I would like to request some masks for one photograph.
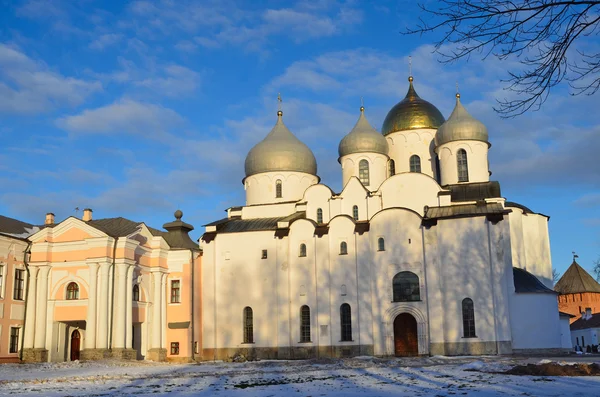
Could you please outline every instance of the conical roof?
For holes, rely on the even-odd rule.
[[[554,287],[554,290],[562,294],[578,293],[591,292],[600,293],[600,284],[574,260],[573,262]]]
[[[442,114],[435,106],[419,97],[413,86],[413,79],[411,75],[409,78],[409,89],[404,99],[393,107],[388,113],[384,121],[382,128],[382,134],[387,135],[397,131],[427,128],[437,129],[445,120]]]
[[[364,114],[364,107],[361,106],[359,119],[353,128],[341,141],[338,148],[338,152],[340,158],[346,155],[356,153],[362,153],[366,152],[371,153],[378,153],[386,155],[388,154],[388,146],[386,138],[371,126]]]
[[[488,143],[488,132],[485,125],[470,115],[460,101],[460,94],[456,94],[456,104],[454,109],[448,120],[441,125],[436,132],[435,141],[436,147],[452,141],[465,140],[473,140],[482,141]]]
[[[246,177],[260,173],[275,171],[289,171],[302,172],[314,175],[317,173],[317,163],[314,155],[308,147],[292,134],[282,121],[282,117],[283,113],[279,110],[277,123],[268,135],[260,142],[253,147],[248,154],[245,161],[245,173]]]

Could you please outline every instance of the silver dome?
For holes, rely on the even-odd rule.
[[[436,147],[452,141],[465,140],[473,140],[482,141],[488,143],[488,131],[484,124],[472,117],[460,102],[460,95],[456,94],[456,105],[450,117],[437,130],[435,138],[435,143]]]
[[[346,155],[364,152],[375,153],[379,153],[384,155],[388,155],[388,144],[386,138],[371,126],[364,115],[364,107],[361,107],[361,111],[359,119],[354,127],[341,141],[338,148],[339,156],[340,158]]]
[[[253,147],[248,154],[245,161],[245,173],[246,177],[260,173],[275,171],[289,171],[302,172],[316,176],[317,170],[317,163],[314,155],[308,147],[292,134],[282,121],[282,112],[279,110],[277,123],[268,135],[260,142]]]

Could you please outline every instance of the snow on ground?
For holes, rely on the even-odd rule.
[[[551,377],[511,376],[494,373],[518,364],[549,362],[592,362],[599,357],[562,358],[555,360],[547,360],[505,357],[439,357],[396,359],[380,359],[369,357],[339,360],[265,361],[245,363],[232,363],[172,364],[145,362],[125,362],[113,361],[40,364],[0,364],[0,395],[39,396],[169,396],[173,397],[190,395],[201,396],[349,396],[484,396],[598,396],[600,392],[600,377]]]

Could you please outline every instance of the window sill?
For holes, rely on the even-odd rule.
[[[254,342],[242,342],[241,345],[253,345],[256,343]]]
[[[341,253],[339,254],[340,256],[345,255],[349,255],[346,253]]]
[[[464,336],[460,338],[463,339],[478,339],[478,337],[476,336],[471,336],[467,337]]]
[[[404,303],[419,302],[423,302],[423,300],[410,300],[408,301],[391,301],[391,303]]]
[[[181,305],[181,302],[170,302],[167,304],[172,305]]]
[[[311,344],[314,342],[310,341],[300,341],[297,343],[304,344]]]
[[[356,342],[353,340],[341,340],[338,342],[343,343],[347,343]]]

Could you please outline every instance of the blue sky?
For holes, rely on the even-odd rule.
[[[441,64],[432,52],[435,36],[401,36],[399,31],[415,22],[420,12],[413,1],[343,2],[207,1],[24,1],[0,1],[0,138],[0,213],[33,223],[42,223],[46,212],[54,212],[59,220],[75,213],[74,208],[92,207],[95,218],[122,216],[158,227],[171,220],[174,209],[182,208],[185,220],[195,225],[194,238],[202,234],[202,225],[224,216],[225,207],[244,204],[243,161],[250,148],[267,134],[276,121],[277,93],[282,92],[285,124],[315,152],[322,181],[336,190],[341,190],[341,173],[337,159],[337,144],[357,121],[360,96],[364,97],[367,118],[378,130],[388,110],[406,95],[409,58],[411,54],[418,95],[434,103],[447,118],[454,105],[455,83],[459,83],[463,105],[488,127],[491,141],[490,162],[493,180],[500,180],[503,196],[549,215],[553,264],[562,273],[571,262],[573,249],[580,255],[580,264],[589,269],[600,254],[600,127],[599,96],[571,96],[567,85],[555,88],[542,110],[504,121],[493,112],[494,101],[515,95],[502,89],[507,70],[518,66],[514,60],[480,59],[476,57],[450,65]],[[590,41],[583,44],[596,49],[599,42]]]

